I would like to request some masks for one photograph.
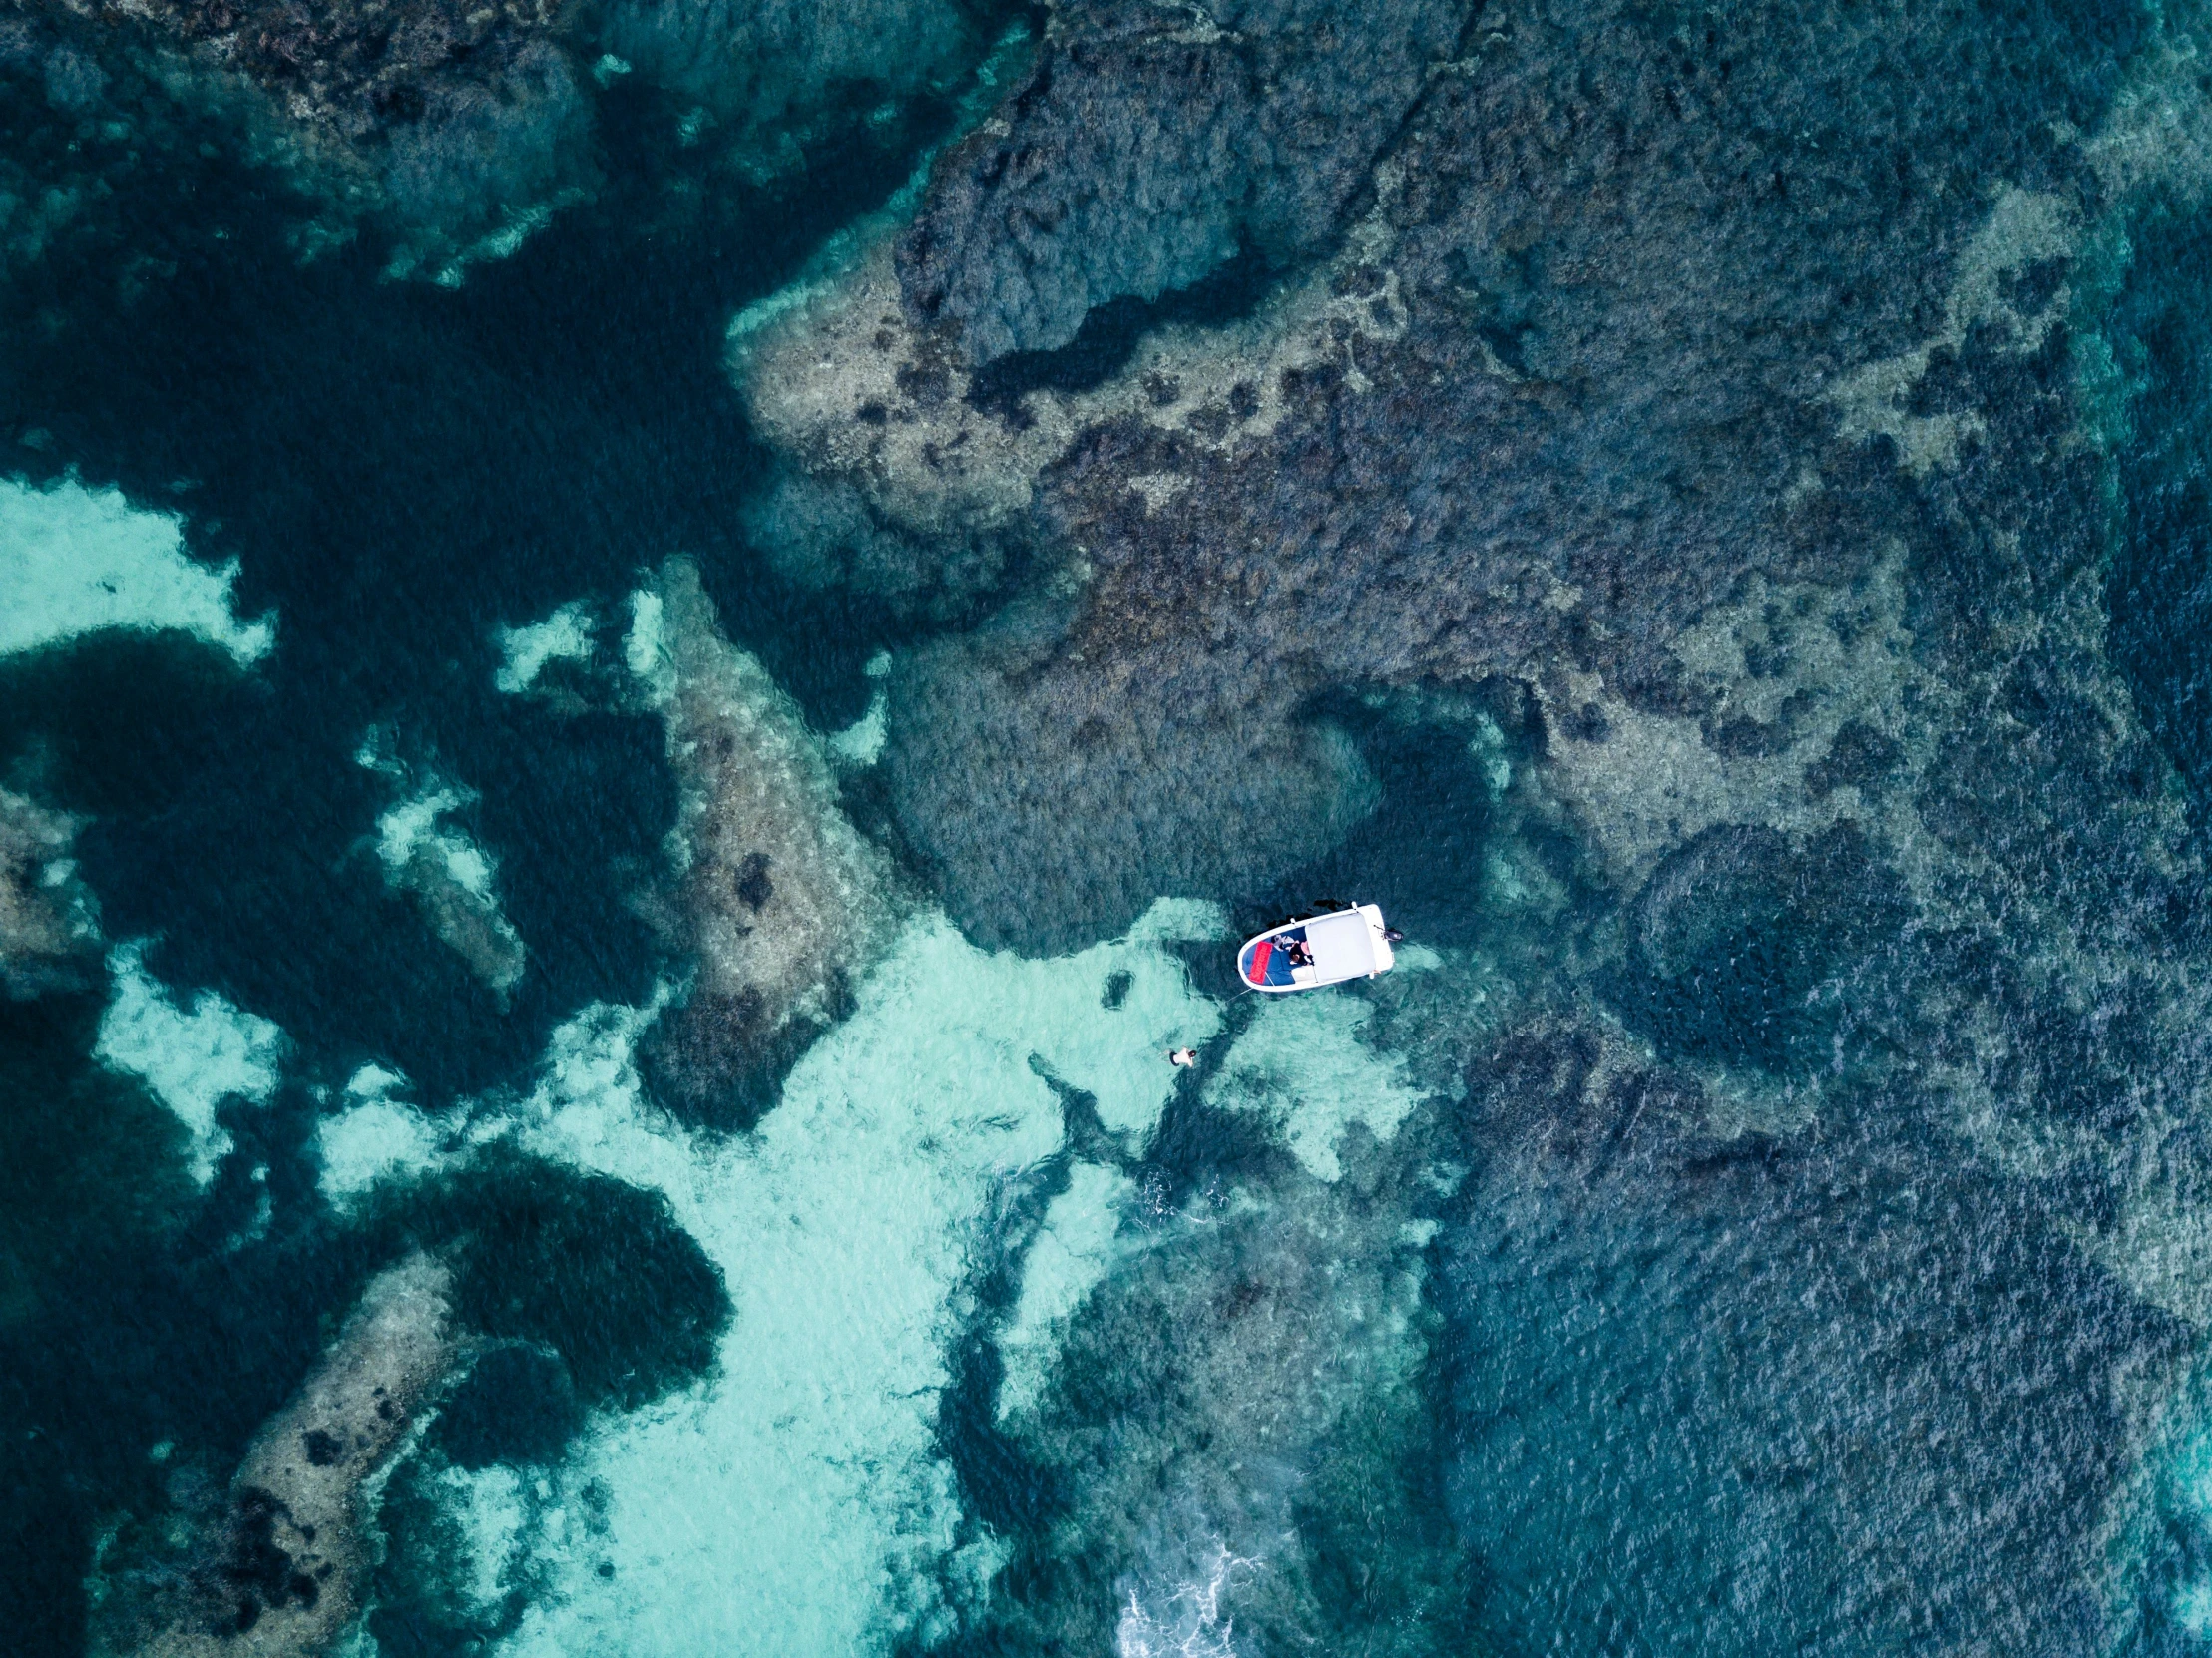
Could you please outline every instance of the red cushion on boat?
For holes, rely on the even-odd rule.
[[[1274,946],[1272,940],[1261,940],[1253,947],[1248,982],[1257,985],[1265,983]]]

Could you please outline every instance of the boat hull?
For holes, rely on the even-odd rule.
[[[1394,966],[1394,954],[1380,907],[1366,904],[1272,928],[1247,940],[1238,952],[1238,974],[1246,988],[1266,994],[1287,994],[1374,977]]]

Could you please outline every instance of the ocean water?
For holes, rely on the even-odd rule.
[[[1747,374],[1816,410],[1760,524],[1847,545],[1765,562],[1701,530],[1676,582],[1616,580],[1606,622],[1558,575],[1414,571],[1346,552],[1180,588],[1135,555],[1224,454],[1246,503],[1404,501],[1407,536],[1451,486],[1363,465],[1356,420],[1313,417],[1329,455],[1276,456],[1313,386],[1419,402],[1387,351],[1431,325],[1483,364],[1481,465],[1549,457],[1529,517],[1588,494],[1606,540],[1664,539],[1709,476],[1632,477],[1676,389],[1621,390],[1641,315],[1576,322],[1646,232],[1624,191],[1618,266],[1572,261],[1524,221],[1391,313],[1372,262],[1416,257],[1463,188],[1380,174],[1320,254],[1243,246],[1192,289],[1106,300],[1072,345],[961,367],[954,340],[888,371],[915,321],[871,287],[964,136],[1010,120],[1050,20],[981,5],[932,11],[928,75],[808,70],[717,115],[711,7],[683,49],[626,10],[640,64],[577,46],[593,177],[435,268],[208,85],[61,33],[0,40],[0,1653],[672,1658],[682,1655],[2182,1654],[2212,1647],[2212,952],[2202,835],[2212,778],[2212,228],[2203,18],[2149,11],[2096,44],[2095,97],[1986,178],[1957,161],[1961,222],[1910,255],[1918,345],[1878,355],[1846,325]],[[1374,900],[1407,936],[1387,977],[1279,1001],[1240,992],[1235,943],[1285,913]],[[1295,609],[1327,576],[1497,632],[1457,663],[1387,640],[1372,672],[1204,606]],[[1077,772],[1186,745],[1209,756],[1320,754],[1322,832],[1276,834],[1284,790]],[[1074,816],[1046,858],[1018,814],[959,816],[917,799],[996,801],[1007,777]],[[1925,28],[2016,42],[2078,21],[1959,7]],[[1037,902],[1070,948],[1023,954],[972,917]],[[916,709],[975,709],[1005,745],[915,730]],[[1435,83],[1518,48],[1491,14]],[[1522,421],[1618,426],[1604,464]],[[848,384],[903,388],[815,444]],[[1160,691],[1149,644],[1180,635],[1197,663]],[[1055,870],[1114,913],[1038,899]]]

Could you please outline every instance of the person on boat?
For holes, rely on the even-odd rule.
[[[1304,939],[1294,937],[1287,940],[1285,944],[1285,952],[1288,960],[1294,966],[1311,966],[1313,961],[1312,953],[1309,945]]]
[[[1170,1064],[1179,1068],[1186,1068],[1194,1066],[1197,1060],[1197,1053],[1194,1048],[1183,1047],[1171,1050],[1168,1055]]]

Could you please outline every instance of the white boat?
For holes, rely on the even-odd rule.
[[[1237,960],[1240,977],[1248,988],[1277,995],[1377,976],[1395,965],[1391,937],[1378,905],[1363,904],[1309,919],[1285,923],[1254,936],[1241,947]]]

